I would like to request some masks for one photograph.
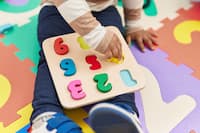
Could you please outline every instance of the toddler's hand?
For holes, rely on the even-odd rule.
[[[156,40],[157,36],[155,33],[153,33],[143,30],[139,30],[141,31],[131,32],[133,33],[128,33],[126,37],[127,43],[130,44],[131,42],[131,40],[135,40],[137,43],[141,51],[144,52],[144,49],[146,45],[149,49],[154,50],[155,50],[158,45]]]
[[[106,58],[109,58],[107,59],[114,57],[120,59],[122,58],[122,45],[117,35],[114,33],[110,42],[107,49],[106,48],[105,54]]]
[[[99,50],[99,52],[104,54],[106,59],[108,59],[114,57],[119,59],[119,61],[122,57],[122,45],[119,38],[118,37],[114,30],[110,29],[106,29],[106,33],[101,43],[96,49],[98,52]]]

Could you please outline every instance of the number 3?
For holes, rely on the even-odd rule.
[[[75,81],[71,81],[68,86],[68,90],[70,91],[71,95],[72,98],[76,100],[77,100],[84,98],[86,96],[85,91],[84,93],[81,87],[81,81],[79,80],[73,80]]]

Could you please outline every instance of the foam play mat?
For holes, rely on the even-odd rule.
[[[144,9],[143,16],[144,21],[142,22],[146,30],[154,31],[159,35],[158,40],[159,47],[154,51],[147,50],[143,53],[139,51],[134,42],[130,47],[131,53],[140,65],[145,74],[147,81],[145,89],[136,92],[136,102],[139,110],[141,123],[145,133],[200,133],[200,64],[199,58],[200,54],[199,50],[200,48],[199,40],[200,36],[200,2],[192,2],[189,0],[151,0],[151,3]],[[0,32],[3,31],[0,35],[0,95],[0,133],[26,133],[29,126],[29,120],[32,110],[31,103],[33,96],[34,85],[39,57],[38,51],[40,50],[36,35],[38,14],[40,9],[40,0],[0,0]],[[65,111],[67,115],[81,126],[84,133],[94,133],[87,122],[88,112],[88,108],[81,108]],[[121,1],[119,1],[118,7],[121,12]]]

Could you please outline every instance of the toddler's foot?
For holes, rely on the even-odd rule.
[[[89,121],[92,127],[95,131],[97,133],[143,133],[140,123],[135,112],[130,112],[122,108],[124,107],[121,106],[119,107],[113,104],[105,103],[101,103],[96,105],[90,110],[89,115]]]
[[[82,133],[80,127],[70,119],[63,114],[59,113],[53,113],[47,112],[42,114],[37,117],[36,118],[33,122],[32,126],[29,130],[29,133]]]

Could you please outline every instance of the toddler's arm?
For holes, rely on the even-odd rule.
[[[105,54],[106,58],[116,57],[117,58],[121,58],[122,54],[121,44],[114,32],[110,30],[106,30],[104,26],[101,25],[91,13],[90,9],[86,1],[84,0],[49,0],[53,2],[54,2],[58,9],[60,13],[69,25],[73,28],[75,32],[79,33],[83,37],[90,47],[100,52],[101,53]]]
[[[143,28],[141,24],[142,19],[141,18],[142,15],[141,15],[143,4],[143,0],[123,0],[124,9],[124,13],[126,25],[126,35],[127,33],[126,39],[129,45],[131,42],[131,40],[135,40],[137,43],[140,49],[140,50],[144,52],[144,47],[145,45],[152,50],[154,50],[157,43],[155,39],[158,36],[154,33],[153,33],[143,30]]]

